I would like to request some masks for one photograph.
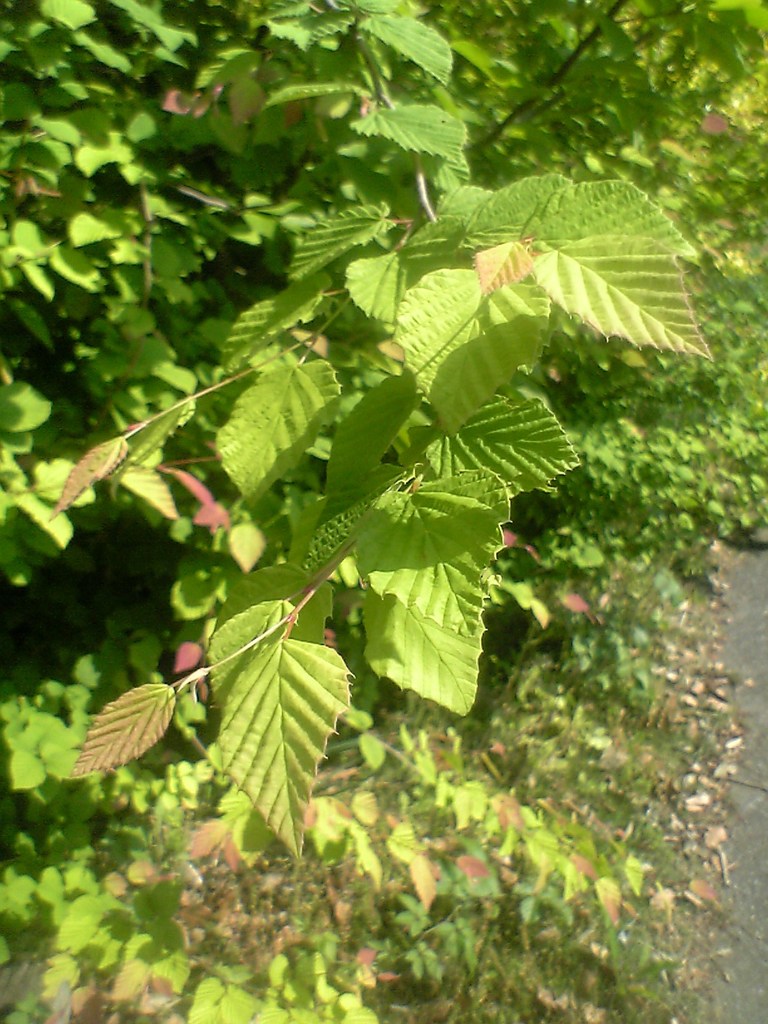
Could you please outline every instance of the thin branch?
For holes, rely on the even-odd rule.
[[[364,59],[373,83],[375,93],[380,102],[390,110],[396,110],[395,105],[388,93],[383,79],[380,74],[372,53],[367,43],[358,31],[357,36],[357,46]],[[414,154],[416,188],[420,204],[430,222],[435,222],[437,218],[429,196],[427,183],[422,164],[420,154]]]
[[[148,305],[153,284],[152,245],[152,230],[154,223],[154,216],[150,206],[148,192],[143,181],[140,186],[140,208],[145,227],[143,238],[144,247],[146,251],[143,261],[143,273],[144,277],[143,288],[142,306],[146,308]]]
[[[424,173],[420,157],[416,154],[415,158],[416,170],[416,184],[420,202],[428,219],[432,222],[436,221],[437,217],[432,206],[429,195],[427,182]]]

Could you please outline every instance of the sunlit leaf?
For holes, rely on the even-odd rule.
[[[466,128],[462,122],[436,106],[416,104],[402,104],[393,109],[383,108],[351,123],[350,127],[363,136],[378,136],[390,140],[406,150],[456,159],[460,159],[466,136]]]
[[[281,601],[254,607],[231,618],[215,632],[210,651],[213,668],[214,691],[223,705],[220,741],[223,768],[248,795],[276,835],[297,855],[300,851],[303,838],[305,810],[318,765],[338,717],[349,705],[348,671],[339,655],[330,648],[285,637],[284,625],[244,652],[236,654],[243,646],[280,623],[292,607]]]
[[[79,776],[94,771],[104,771],[126,763],[138,757],[155,744],[164,734],[172,718],[176,700],[175,689],[162,683],[149,683],[128,691],[106,706],[93,720],[79,757],[72,771],[72,776]]]
[[[436,867],[424,853],[417,853],[408,865],[410,875],[419,899],[424,908],[428,913],[437,894],[437,880],[435,876]]]
[[[379,15],[364,20],[360,26],[361,30],[374,36],[419,66],[444,84],[448,82],[452,65],[452,50],[446,41],[436,30],[412,17],[402,17]]]
[[[178,519],[178,512],[170,489],[160,473],[146,467],[138,466],[129,466],[120,474],[119,483],[158,511],[166,518],[170,520]]]
[[[604,336],[618,335],[640,347],[645,346],[691,354],[709,355],[709,351],[696,325],[680,271],[672,254],[659,242],[652,238],[601,235],[571,243],[536,258],[534,272],[537,281],[555,303],[592,326]]]
[[[235,404],[231,417],[218,433],[217,442],[225,469],[245,497],[254,498],[263,492],[301,457],[312,442],[321,426],[331,418],[339,387],[331,366],[323,360],[316,360],[303,366],[282,364],[261,375],[256,382],[242,394]]]

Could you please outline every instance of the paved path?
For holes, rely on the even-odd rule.
[[[744,752],[729,793],[732,812],[728,829],[730,838],[724,849],[731,867],[731,886],[725,891],[724,906],[727,924],[717,938],[717,975],[715,987],[716,1021],[726,1024],[768,1024],[768,544],[740,552],[727,574],[726,612],[729,618],[724,630],[723,663],[736,682],[735,697],[738,714],[745,728]]]

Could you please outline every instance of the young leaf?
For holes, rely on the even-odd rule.
[[[456,160],[460,159],[466,136],[464,123],[434,105],[412,104],[399,106],[393,109],[381,109],[351,123],[350,127],[361,135],[382,137],[394,142],[406,151],[425,153]]]
[[[567,438],[554,416],[540,401],[504,398],[489,403],[461,428],[455,436],[438,438],[426,451],[426,457],[438,476],[451,476],[470,469],[479,469],[495,474],[516,493],[537,488],[545,488],[552,479],[578,465],[578,459]]]
[[[126,458],[129,452],[129,446],[124,437],[118,437],[102,443],[91,449],[75,464],[68,477],[61,495],[54,509],[54,516],[70,507],[84,491],[94,483],[110,475]]]
[[[437,894],[436,875],[437,868],[424,853],[417,853],[409,865],[409,870],[416,892],[423,907],[428,913]]]
[[[120,766],[138,757],[156,743],[165,733],[173,715],[177,695],[173,688],[163,683],[149,683],[130,690],[106,706],[94,719],[89,730],[79,757],[72,771],[72,776],[79,776],[94,771],[103,771]]]
[[[605,336],[618,335],[640,347],[645,346],[685,353],[709,356],[709,351],[694,320],[680,271],[674,256],[659,242],[651,238],[602,235],[567,244],[561,249],[538,255],[534,268],[536,280],[554,302],[592,326]]]
[[[303,841],[304,817],[310,790],[329,735],[334,731],[337,718],[349,705],[348,671],[339,655],[328,647],[283,637],[279,630],[230,661],[213,668],[214,691],[223,702],[220,742],[223,768],[249,796],[272,830],[298,856]],[[255,636],[278,623],[291,608],[283,602],[259,605],[228,620],[213,636],[210,655],[214,663],[235,653]]]
[[[529,275],[533,267],[533,257],[528,247],[520,242],[509,242],[477,252],[474,259],[475,267],[483,294],[488,295],[505,285],[519,282]]]
[[[416,64],[443,84],[447,84],[452,66],[452,54],[450,46],[437,31],[411,17],[376,16],[367,19],[361,23],[360,30],[374,36]]]
[[[226,471],[245,497],[253,499],[263,493],[289,468],[294,465],[312,442],[321,426],[330,420],[339,388],[331,366],[321,359],[304,365],[280,365],[261,375],[255,384],[243,393],[236,403],[231,417],[218,433],[217,444]]]
[[[291,277],[302,278],[319,270],[348,251],[384,234],[390,226],[387,220],[388,209],[384,207],[373,207],[367,206],[347,210],[334,219],[321,223],[307,234],[298,245],[291,266]]]

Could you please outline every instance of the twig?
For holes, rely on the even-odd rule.
[[[733,784],[739,785],[743,787],[763,792],[768,794],[768,787],[758,784],[747,782],[734,778],[728,780]]]
[[[723,882],[726,887],[730,887],[730,882],[729,867],[727,857],[722,849],[718,849],[717,852],[720,863]]]
[[[142,305],[145,309],[148,305],[153,284],[152,247],[152,228],[154,224],[154,217],[149,202],[149,196],[145,185],[142,181],[140,188],[140,207],[145,226],[143,240],[146,253],[143,262],[144,281],[143,290]]]
[[[357,44],[360,52],[363,56],[371,78],[375,93],[380,102],[390,110],[396,110],[395,105],[388,93],[385,85],[370,49],[361,34],[357,33]],[[419,154],[414,154],[416,188],[420,203],[429,221],[435,222],[437,218],[429,197],[426,179]]]
[[[431,203],[428,191],[428,188],[420,157],[417,154],[414,158],[416,166],[416,185],[421,205],[425,212],[427,217],[431,222],[435,222],[437,218]]]

